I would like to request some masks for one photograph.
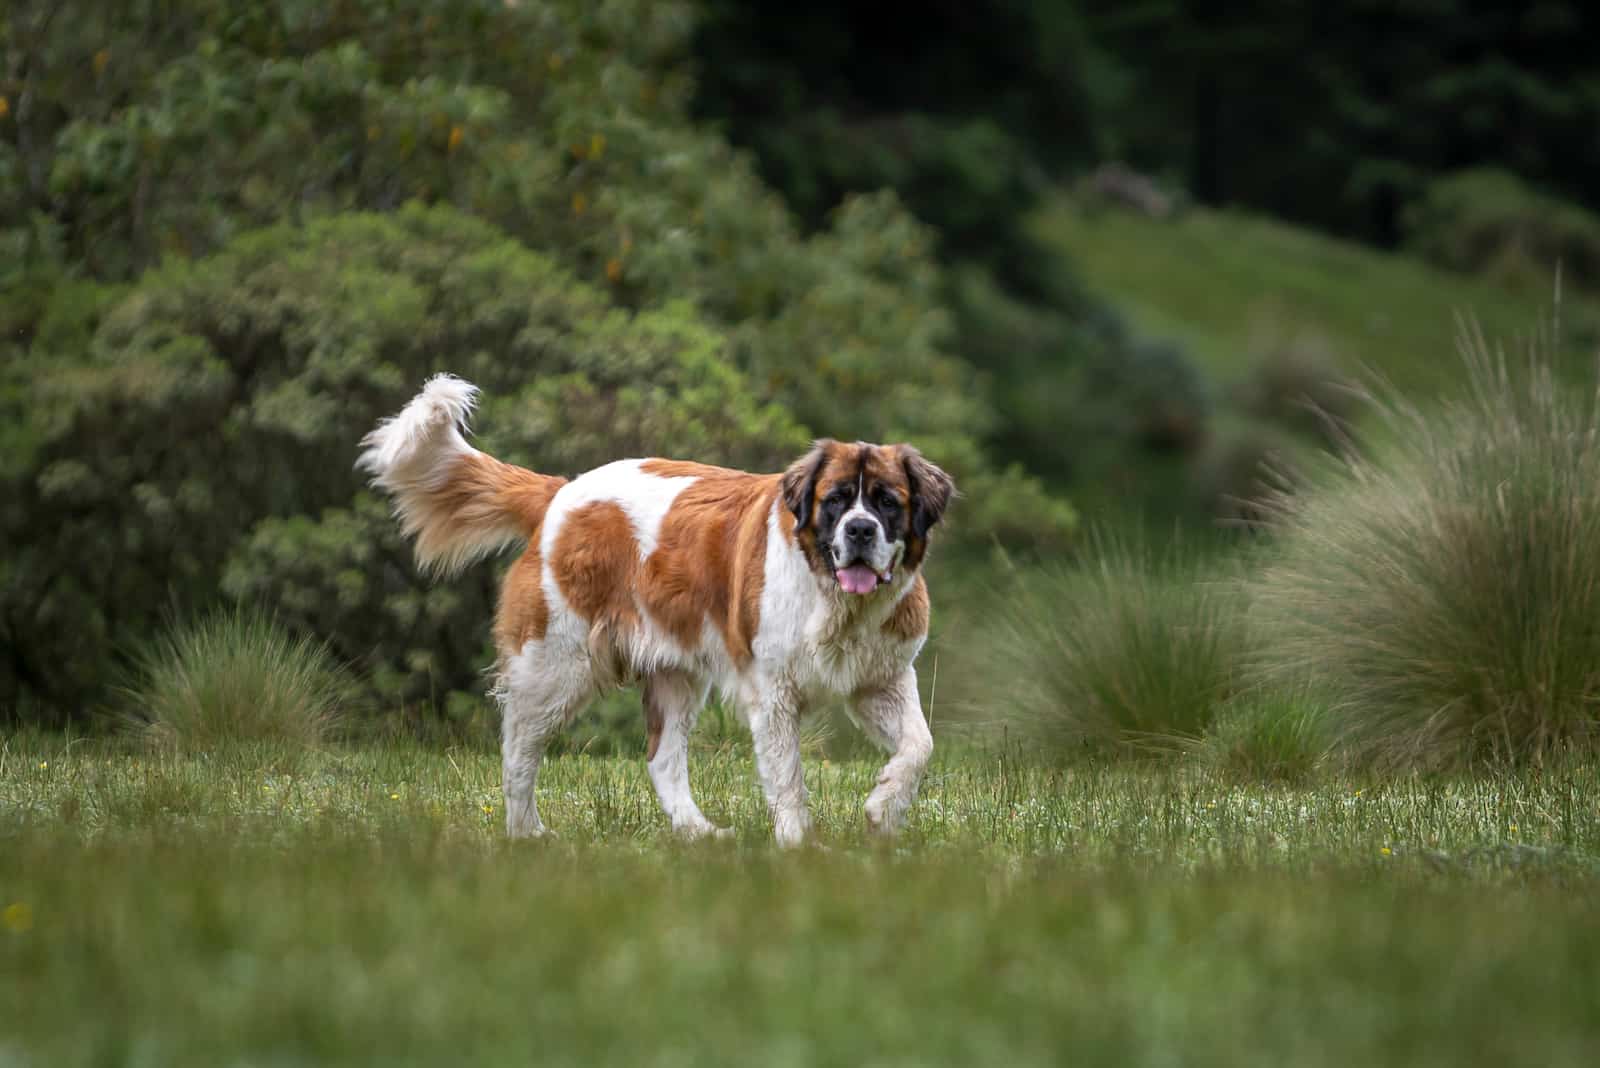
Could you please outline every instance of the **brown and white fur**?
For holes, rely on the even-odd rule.
[[[514,837],[544,833],[534,790],[544,747],[598,689],[624,682],[642,683],[651,781],[675,831],[692,837],[718,832],[690,796],[687,738],[712,687],[732,700],[752,732],[757,764],[780,844],[800,844],[811,827],[799,743],[799,721],[808,704],[831,695],[844,696],[858,725],[891,755],[865,805],[867,824],[881,833],[897,830],[913,802],[932,747],[912,665],[928,634],[929,600],[921,569],[929,535],[955,492],[950,478],[910,447],[820,441],[783,474],[762,475],[685,462],[655,459],[615,461],[569,481],[500,462],[468,445],[463,433],[477,390],[461,379],[440,374],[398,414],[367,435],[359,463],[390,496],[422,566],[449,573],[514,541],[527,546],[505,576],[495,628],[507,831]]]

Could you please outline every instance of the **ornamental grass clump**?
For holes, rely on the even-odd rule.
[[[1234,781],[1296,783],[1307,781],[1331,759],[1333,749],[1326,710],[1316,697],[1303,689],[1268,689],[1250,691],[1230,703],[1217,717],[1196,752],[1206,764]]]
[[[1007,727],[1060,754],[1173,755],[1189,752],[1237,689],[1252,646],[1240,585],[1229,575],[1209,573],[1181,549],[1159,553],[1125,544],[1110,544],[1075,569],[1025,576],[999,613],[984,654],[1007,704]]]
[[[268,617],[245,609],[215,614],[175,628],[134,652],[132,680],[122,691],[125,717],[131,728],[156,744],[193,752],[256,743],[304,748],[324,742],[339,724],[356,688],[348,672],[319,641],[291,634]]]
[[[1263,656],[1266,673],[1282,682],[1307,679],[1327,698],[1330,716],[1354,754],[1382,767],[1407,768],[1542,760],[1559,749],[1595,747],[1600,729],[1600,394],[1562,382],[1549,359],[1554,345],[1531,345],[1529,359],[1512,363],[1474,331],[1464,331],[1465,398],[1426,411],[1392,395],[1376,399],[1386,424],[1377,448],[1338,460],[1316,490],[1276,499],[1271,522],[1280,536],[1280,555],[1262,571],[1252,597],[1263,629],[1273,637]]]

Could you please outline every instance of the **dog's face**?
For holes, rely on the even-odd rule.
[[[782,496],[796,519],[796,538],[818,574],[830,577],[845,594],[868,595],[891,582],[897,570],[914,571],[924,559],[929,532],[939,522],[955,491],[951,478],[909,445],[845,444],[825,438],[786,471],[782,480]]]

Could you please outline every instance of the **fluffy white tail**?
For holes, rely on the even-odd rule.
[[[449,574],[513,542],[530,537],[537,531],[551,498],[565,481],[498,461],[468,444],[463,433],[479,392],[474,385],[452,375],[440,373],[428,381],[421,392],[394,417],[384,420],[364,438],[357,467],[370,473],[374,485],[391,495],[404,535],[414,536],[417,561],[422,568]]]

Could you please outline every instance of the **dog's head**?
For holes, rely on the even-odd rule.
[[[818,574],[829,577],[847,594],[866,595],[890,583],[898,570],[913,572],[924,559],[929,533],[940,520],[956,491],[950,477],[909,445],[847,444],[824,438],[782,475],[782,498],[796,519],[796,538]]]

